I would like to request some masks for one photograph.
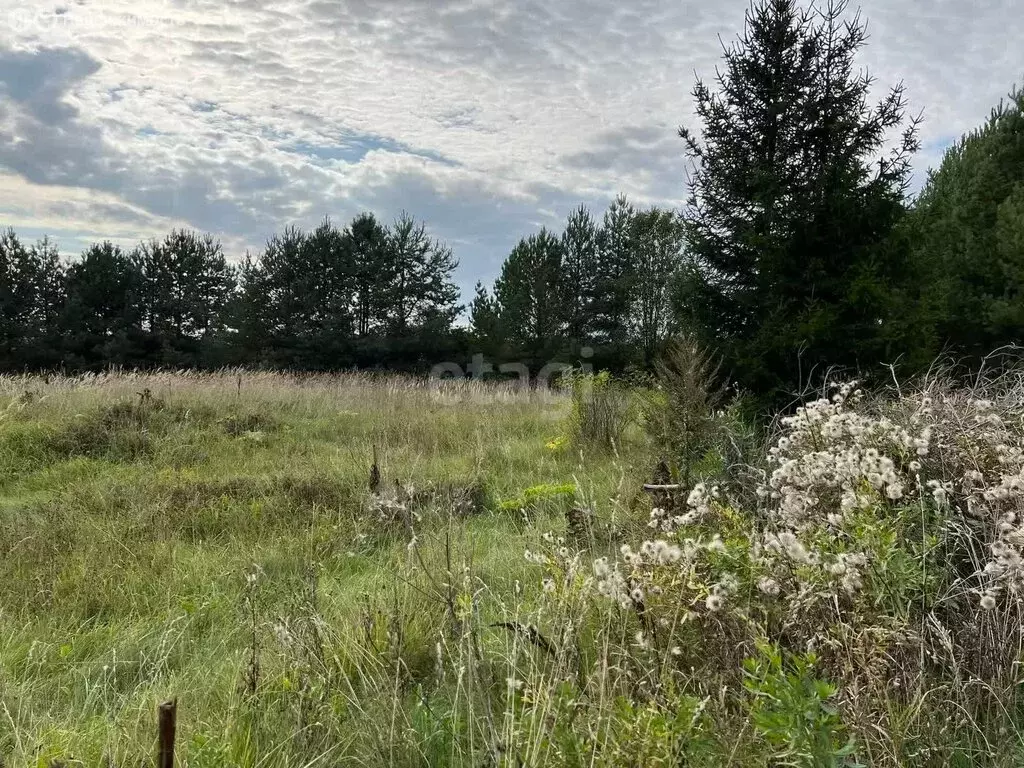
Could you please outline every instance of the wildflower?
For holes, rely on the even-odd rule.
[[[991,593],[987,592],[981,597],[980,604],[981,608],[987,611],[995,608],[996,604],[996,599]]]
[[[762,577],[758,582],[758,589],[763,593],[770,596],[775,596],[779,594],[780,588],[778,583],[776,580],[766,577]]]
[[[708,610],[715,612],[721,609],[724,604],[724,599],[720,594],[712,593],[706,598],[705,603]]]
[[[279,643],[283,646],[288,647],[293,643],[294,637],[286,625],[282,620],[273,624],[273,632]]]

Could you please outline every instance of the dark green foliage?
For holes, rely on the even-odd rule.
[[[357,336],[366,337],[381,327],[384,310],[386,306],[386,291],[392,277],[387,257],[388,233],[372,214],[360,214],[350,225],[344,234],[345,240],[343,275],[352,285],[355,332]]]
[[[557,345],[563,331],[562,281],[561,275],[562,246],[559,239],[544,228],[540,233],[520,241],[503,265],[494,288],[501,333],[511,346],[533,363],[541,362],[558,350]]]
[[[472,341],[476,349],[482,354],[493,356],[499,354],[500,346],[503,341],[501,331],[497,304],[494,298],[481,282],[477,282],[475,289],[475,294],[469,308],[469,324]]]
[[[612,203],[599,226],[585,206],[572,210],[560,238],[546,230],[520,241],[505,262],[492,294],[479,284],[469,315],[475,351],[503,361],[522,362],[533,368],[558,361],[572,364],[584,360],[596,367],[621,371],[633,365],[652,366],[663,344],[676,327],[670,293],[683,265],[683,228],[676,212],[654,208],[638,211],[621,195]]]
[[[255,360],[269,366],[313,370],[335,370],[351,366],[426,367],[454,355],[451,325],[461,308],[457,305],[458,291],[451,278],[457,263],[448,247],[428,236],[424,226],[405,214],[390,228],[381,226],[372,215],[363,214],[342,231],[327,220],[308,234],[291,227],[269,241],[260,259],[248,258],[242,268],[242,289],[238,304],[239,326],[239,363]]]
[[[63,309],[61,324],[65,332],[66,362],[72,368],[98,368],[110,364],[132,366],[143,363],[144,335],[141,328],[141,308],[142,275],[138,263],[109,241],[90,247],[77,262],[71,264],[66,273],[66,303]]]
[[[334,360],[347,358],[354,326],[352,311],[354,287],[346,278],[350,270],[351,244],[328,219],[307,235],[292,227],[270,239],[260,259],[248,258],[242,268],[242,289],[239,304],[240,323],[239,344],[244,359],[256,359],[262,364],[278,367],[307,369],[328,368]]]
[[[458,264],[449,247],[428,237],[424,223],[417,223],[408,213],[403,213],[395,222],[388,233],[386,257],[386,271],[390,281],[385,290],[386,307],[385,318],[387,335],[402,336],[414,328],[430,328],[437,331],[447,330],[462,309],[458,305],[459,291],[450,278]]]
[[[25,247],[11,229],[0,233],[0,367],[6,370],[18,370],[27,368],[48,367],[57,362],[58,326],[59,313],[63,302],[63,269],[54,245],[45,239],[34,246]]]
[[[921,278],[920,308],[931,355],[945,349],[973,364],[996,348],[1024,340],[1024,90],[1016,90],[994,110],[985,125],[967,135],[947,151],[938,170],[931,173],[906,230],[914,250],[914,266]]]
[[[724,354],[726,370],[747,388],[776,397],[800,387],[832,365],[863,369],[878,365],[885,350],[882,331],[894,310],[885,286],[904,278],[900,254],[882,252],[887,238],[903,214],[910,158],[917,146],[915,121],[906,121],[903,85],[891,89],[874,108],[866,106],[872,79],[857,67],[855,56],[866,40],[865,27],[858,16],[844,23],[845,2],[829,3],[823,10],[802,10],[794,0],[762,0],[747,13],[745,34],[725,52],[715,91],[700,80],[693,91],[702,138],[684,128],[680,132],[696,165],[686,220],[692,271],[681,293],[681,311],[689,325]],[[903,129],[892,152],[884,152],[893,130]]]
[[[632,286],[632,303],[630,315],[630,335],[643,354],[643,363],[650,365],[656,361],[664,341],[675,331],[676,324],[671,301],[671,289],[678,278],[682,263],[684,245],[682,219],[673,211],[654,208],[636,213],[633,224],[633,269],[635,276]]]
[[[133,256],[141,275],[140,308],[143,327],[148,332],[158,349],[156,363],[171,366],[196,365],[201,356],[201,347],[224,331],[224,319],[236,285],[236,270],[228,264],[219,243],[212,236],[184,230],[174,231],[161,241],[155,240],[142,244]]]
[[[622,345],[627,339],[630,309],[633,301],[636,266],[634,255],[636,231],[634,226],[635,210],[624,196],[619,196],[604,215],[602,226],[598,233],[594,291],[595,297],[592,306],[595,337],[598,342],[613,345]]]
[[[579,342],[592,338],[595,325],[593,307],[598,298],[596,281],[598,230],[591,214],[583,205],[570,213],[561,239],[563,256],[561,272],[562,302],[565,324],[565,332],[568,339]]]

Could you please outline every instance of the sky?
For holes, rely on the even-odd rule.
[[[290,224],[309,229],[328,215],[340,225],[367,209],[389,222],[404,210],[425,221],[433,235],[450,243],[460,263],[456,278],[466,294],[477,280],[491,281],[518,238],[545,226],[558,229],[573,206],[585,203],[598,213],[620,192],[639,205],[680,206],[685,196],[687,163],[677,127],[694,126],[691,92],[696,76],[711,79],[725,43],[741,32],[747,0],[293,0],[271,3],[252,0],[0,0],[0,226],[13,226],[25,240],[50,235],[67,255],[105,238],[127,246],[182,226],[213,232],[233,260],[260,250],[269,236]],[[859,59],[883,89],[904,80],[912,112],[923,112],[922,149],[915,163],[915,187],[955,138],[979,124],[1015,83],[1024,83],[1024,16],[1017,0],[863,0],[870,38]]]

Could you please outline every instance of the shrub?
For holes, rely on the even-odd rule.
[[[564,380],[569,388],[572,400],[569,429],[572,440],[576,446],[609,449],[618,446],[634,415],[634,405],[631,390],[626,384],[615,379],[606,371],[595,374],[579,373],[565,376]]]
[[[674,475],[688,487],[702,466],[713,462],[723,437],[722,416],[717,414],[724,402],[724,393],[716,381],[718,368],[710,356],[692,339],[683,336],[671,344],[658,364],[655,387],[643,400],[643,412],[645,429],[660,458],[667,462]]]
[[[545,568],[552,594],[571,583],[620,613],[593,640],[610,687],[624,686],[632,674],[622,659],[656,665],[646,685],[699,697],[718,695],[718,719],[744,706],[759,739],[771,747],[774,764],[837,765],[856,757],[878,765],[935,764],[969,756],[974,763],[1013,764],[1013,759],[990,746],[1010,732],[1019,743],[1017,667],[1024,642],[1024,406],[1019,383],[1004,379],[988,396],[931,382],[917,392],[872,400],[850,383],[782,418],[753,503],[747,489],[696,483],[682,509],[653,508],[649,524],[655,535],[639,544],[623,544],[617,556],[598,558],[587,576],[565,547],[528,556]],[[735,747],[753,761],[761,748],[757,740]]]

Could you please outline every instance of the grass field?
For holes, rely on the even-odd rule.
[[[564,529],[564,508],[596,498],[607,513],[635,485],[631,468],[605,451],[592,456],[546,446],[564,432],[568,406],[564,396],[473,384],[439,387],[409,380],[355,376],[301,378],[235,373],[220,375],[108,376],[79,380],[6,377],[1,386],[6,409],[0,422],[0,748],[6,765],[48,765],[51,759],[76,759],[87,765],[135,765],[153,753],[155,707],[162,699],[179,698],[182,765],[330,765],[345,758],[371,765],[445,763],[474,748],[472,734],[450,734],[458,701],[434,723],[423,705],[423,686],[434,681],[438,643],[449,644],[442,581],[469,579],[468,589],[498,595],[479,599],[480,609],[504,620],[509,598],[525,606],[536,586],[522,553],[547,529]],[[402,511],[372,506],[368,482],[376,446],[386,499],[398,482],[420,543],[414,557]],[[506,654],[517,639],[498,627],[481,639]],[[457,698],[460,683],[444,688]]]
[[[228,372],[0,379],[0,766],[152,766],[158,703],[178,699],[178,766],[664,766],[1024,765],[1019,667],[1024,643],[1024,377],[1013,374],[973,392],[932,380],[904,392],[862,394],[849,385],[766,428],[751,428],[731,409],[708,411],[698,384],[643,391],[598,378],[564,392],[362,375],[308,376]],[[687,456],[682,493],[642,490],[660,456]]]

